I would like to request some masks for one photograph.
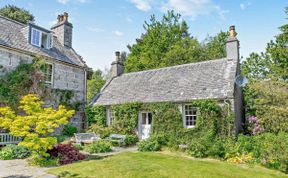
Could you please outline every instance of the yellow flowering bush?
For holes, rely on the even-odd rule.
[[[40,156],[46,157],[50,155],[45,152],[49,149],[52,149],[53,145],[57,143],[56,137],[49,136],[50,133],[54,132],[54,130],[63,124],[68,124],[68,118],[73,116],[75,111],[73,110],[67,110],[64,106],[60,105],[57,111],[50,107],[43,107],[44,102],[42,102],[38,96],[33,94],[29,94],[24,96],[23,96],[20,102],[20,106],[18,107],[21,112],[18,114],[9,107],[0,107],[0,127],[5,129],[9,131],[11,135],[24,138],[19,144],[27,147]]]

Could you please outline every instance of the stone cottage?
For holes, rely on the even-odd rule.
[[[235,115],[235,123],[236,133],[240,132],[243,121],[243,102],[242,89],[235,84],[235,77],[240,75],[239,52],[239,42],[236,37],[235,26],[230,26],[230,36],[227,40],[226,47],[226,58],[174,66],[163,68],[130,73],[124,73],[124,66],[120,59],[120,54],[116,51],[116,60],[112,64],[112,78],[93,99],[90,104],[106,106],[106,112],[107,124],[110,125],[113,121],[113,112],[110,106],[133,102],[148,103],[152,103],[171,102],[179,105],[183,120],[183,127],[189,129],[195,127],[197,120],[197,109],[190,104],[192,100],[207,99],[213,99],[218,101],[220,105],[228,104]],[[139,113],[138,130],[137,132],[140,139],[148,138],[151,132],[151,126],[153,118],[152,112],[146,111]]]
[[[82,109],[76,112],[75,116],[70,120],[78,129],[83,128],[83,123],[84,115],[83,111],[86,101],[86,66],[81,56],[78,55],[72,46],[72,37],[73,25],[68,20],[68,13],[65,12],[63,15],[59,15],[57,23],[49,30],[39,26],[33,23],[23,24],[13,20],[0,16],[0,76],[15,69],[21,62],[27,63],[31,63],[35,55],[41,56],[45,59],[46,65],[44,73],[45,77],[45,85],[53,89],[66,90],[73,91],[74,95],[73,102],[78,102],[82,104]],[[49,105],[57,106],[57,102],[53,101],[47,101]]]

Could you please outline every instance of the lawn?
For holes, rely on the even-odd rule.
[[[288,177],[288,175],[272,170],[267,169],[263,167],[257,166],[252,167],[241,165],[233,165],[228,163],[215,160],[207,160],[191,159],[183,157],[172,156],[159,153],[146,153],[140,152],[138,153],[126,152],[117,155],[102,159],[96,160],[84,161],[51,169],[47,172],[57,175],[63,171],[68,171],[73,174],[77,175],[82,178],[87,177],[87,178],[106,177],[104,178],[113,177],[122,178],[149,177],[157,178],[160,177],[182,177],[213,178],[221,178],[225,177],[232,178],[257,178]]]

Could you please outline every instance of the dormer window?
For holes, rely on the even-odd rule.
[[[38,29],[34,28],[31,28],[31,44],[42,48],[48,49],[52,48],[52,35],[51,33],[47,33]]]

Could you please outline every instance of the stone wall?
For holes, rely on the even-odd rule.
[[[71,123],[77,127],[79,131],[83,128],[84,122],[84,107],[86,100],[85,72],[83,68],[74,67],[74,66],[56,61],[57,60],[47,60],[47,62],[52,64],[54,69],[53,70],[53,82],[50,88],[57,89],[66,90],[70,90],[74,91],[74,98],[72,98],[72,102],[80,102],[84,105],[80,107],[79,111],[77,111],[74,117],[70,119]],[[13,70],[18,66],[21,61],[27,63],[31,63],[33,59],[31,56],[17,52],[13,50],[3,49],[5,48],[0,48],[0,76],[2,76],[6,73]],[[49,105],[57,106],[59,101],[52,99],[52,101],[47,101],[46,104]]]
[[[21,53],[10,50],[5,49],[1,48],[0,49],[0,76],[2,76],[6,73],[10,71],[15,70],[15,69],[19,64],[21,62],[27,63],[31,63],[32,61],[32,57],[28,55],[22,54]]]

